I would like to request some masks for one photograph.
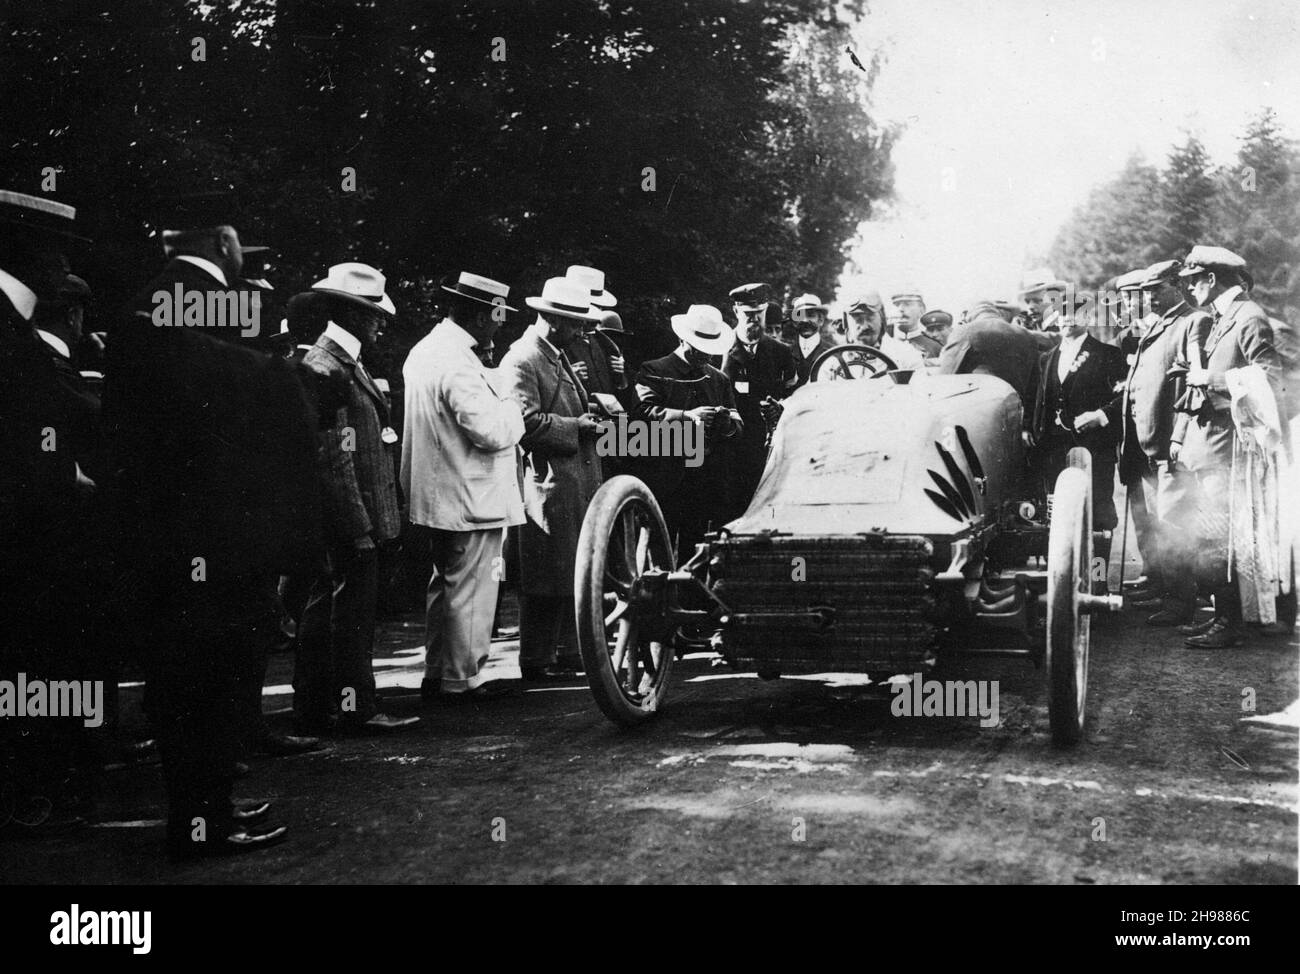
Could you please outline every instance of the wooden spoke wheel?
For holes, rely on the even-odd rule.
[[[632,476],[613,477],[598,490],[586,512],[579,540],[574,584],[578,639],[590,688],[601,710],[613,721],[631,727],[655,716],[664,699],[675,655],[669,640],[663,637],[666,620],[649,617],[640,582],[648,573],[673,571],[673,549],[661,510],[645,483]]]
[[[1092,490],[1090,464],[1086,451],[1071,450],[1070,464],[1056,480],[1048,545],[1048,561],[1046,658],[1049,687],[1049,720],[1053,743],[1061,747],[1078,743],[1085,724],[1090,636],[1092,537]]]
[[[810,366],[809,382],[849,379],[876,378],[899,368],[885,353],[874,347],[858,344],[850,344],[828,349],[820,354]]]

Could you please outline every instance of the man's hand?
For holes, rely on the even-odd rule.
[[[1174,441],[1176,442],[1171,442],[1169,449],[1169,460],[1171,465],[1176,464],[1181,452],[1182,443]]]
[[[589,374],[587,364],[583,361],[573,361],[570,363],[572,369],[579,379],[584,382],[588,381]]]
[[[759,404],[760,413],[764,421],[767,425],[772,425],[778,420],[783,411],[783,404],[769,396],[763,399]]]
[[[1103,412],[1099,410],[1095,410],[1079,414],[1075,419],[1074,426],[1076,432],[1087,432],[1091,430],[1099,428],[1105,425],[1105,417]]]
[[[609,363],[612,371],[615,376],[621,378],[625,375],[625,361],[624,357],[619,355],[609,357]]]
[[[685,412],[686,416],[692,419],[693,422],[703,425],[706,432],[712,428],[716,419],[718,411],[718,407],[708,406],[700,406]]]
[[[599,435],[601,428],[601,423],[593,414],[588,412],[577,417],[579,426],[579,435],[594,437]]]
[[[369,534],[365,534],[353,540],[354,548],[358,551],[366,551],[375,549],[375,544]]]

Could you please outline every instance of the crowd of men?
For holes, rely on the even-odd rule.
[[[270,825],[270,807],[236,805],[232,786],[246,756],[315,750],[326,735],[401,733],[420,719],[384,713],[372,669],[382,550],[396,540],[428,560],[423,700],[448,706],[509,696],[512,682],[485,677],[506,578],[518,592],[521,678],[528,683],[570,679],[582,669],[571,594],[583,516],[603,481],[621,472],[640,476],[659,502],[680,557],[747,506],[758,484],[784,400],[838,347],[876,348],[895,372],[993,373],[1021,395],[1030,467],[1047,492],[1076,445],[1092,453],[1096,528],[1116,528],[1116,468],[1131,510],[1146,576],[1129,600],[1153,608],[1148,624],[1180,627],[1191,647],[1221,650],[1241,643],[1249,623],[1290,625],[1290,543],[1278,530],[1277,478],[1288,413],[1271,320],[1249,297],[1250,277],[1240,256],[1210,246],[1123,276],[1114,307],[1042,272],[1014,301],[977,301],[960,316],[927,308],[919,290],[853,295],[837,316],[813,293],[795,296],[785,314],[771,285],[751,282],[729,291],[734,327],[714,305],[693,305],[670,320],[677,347],[659,358],[628,359],[628,335],[601,270],[576,264],[518,302],[508,285],[466,269],[441,286],[443,314],[405,358],[400,403],[368,369],[380,334],[398,313],[383,273],[364,262],[338,263],[286,305],[286,323],[274,329],[240,327],[269,291],[259,248],[245,246],[210,198],[177,205],[161,238],[165,262],[103,339],[83,334],[83,311],[93,297],[68,258],[79,251],[73,210],[48,200],[1,192],[1,341],[4,671],[32,678],[117,680],[125,661],[142,669],[168,797],[167,848],[177,858],[228,854],[274,845],[287,831]],[[5,771],[13,781],[41,782],[74,804],[102,756],[77,722],[52,722],[40,753],[4,723]],[[623,414],[642,423],[688,427],[702,438],[700,456],[611,456],[596,449],[604,423]],[[272,732],[261,710],[268,657],[292,633],[295,735]],[[522,302],[532,321],[508,347],[493,341]],[[77,360],[90,347],[103,350],[103,383]],[[1197,600],[1209,597],[1214,615],[1198,623]]]

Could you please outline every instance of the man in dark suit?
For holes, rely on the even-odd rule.
[[[838,346],[826,333],[826,324],[829,310],[815,294],[804,294],[796,299],[792,307],[791,318],[798,335],[791,346],[797,374],[796,389],[808,382],[812,363],[824,352]]]
[[[1058,321],[1061,337],[1061,345],[1042,356],[1032,429],[1035,443],[1035,461],[1047,493],[1054,492],[1057,478],[1067,465],[1068,450],[1079,445],[1090,451],[1092,465],[1094,530],[1110,530],[1119,524],[1113,498],[1119,424],[1110,422],[1109,415],[1116,410],[1126,369],[1122,353],[1117,347],[1104,344],[1088,334],[1091,317],[1087,296],[1070,292],[1063,301]],[[1109,543],[1097,543],[1096,556],[1108,559]]]
[[[672,329],[680,340],[679,348],[670,355],[643,363],[635,384],[641,402],[633,417],[653,424],[693,424],[703,437],[702,451],[693,456],[674,456],[643,460],[640,474],[662,507],[670,536],[676,536],[679,562],[692,554],[711,524],[716,528],[729,519],[731,508],[728,487],[731,475],[731,442],[742,433],[744,424],[737,409],[731,384],[725,374],[707,363],[710,356],[726,354],[734,340],[734,331],[723,322],[720,312],[710,305],[693,305],[685,314],[672,316]]]
[[[779,340],[765,335],[764,328],[770,288],[765,283],[742,285],[730,292],[737,320],[736,341],[724,356],[721,370],[731,382],[737,408],[744,425],[742,433],[734,440],[733,509],[737,516],[745,510],[761,478],[766,461],[769,431],[774,428],[782,410],[781,402],[796,386],[798,375],[791,350]]]
[[[1054,343],[1019,325],[1008,322],[994,304],[982,301],[966,311],[966,321],[953,330],[948,343],[940,354],[938,373],[943,374],[991,374],[1010,384],[1020,397],[1025,412],[1026,428],[1030,425],[1038,386],[1041,357]]]
[[[317,485],[311,471],[315,453],[315,416],[300,382],[288,364],[213,337],[230,326],[230,286],[242,266],[238,235],[223,216],[228,200],[206,194],[175,201],[174,225],[191,228],[163,233],[173,256],[162,272],[140,291],[110,336],[103,416],[114,472],[110,486],[120,589],[139,592],[134,636],[146,668],[148,709],[157,731],[168,798],[168,849],[182,857],[221,855],[262,848],[283,838],[285,829],[256,830],[270,806],[236,809],[231,801],[240,714],[237,687],[261,646],[255,631],[269,615],[262,580],[270,573],[288,570],[310,557],[319,517]],[[160,323],[179,307],[189,309],[185,322]]]
[[[371,664],[378,596],[377,546],[399,536],[400,512],[392,452],[399,439],[390,424],[388,403],[361,361],[364,352],[373,348],[385,320],[395,315],[395,308],[385,292],[385,277],[372,267],[356,262],[332,266],[326,278],[311,287],[314,300],[326,305],[327,325],[302,363],[314,372],[347,384],[348,398],[331,427],[321,434],[321,475],[323,480],[328,571],[317,578],[300,622],[294,679],[296,719],[301,729],[311,733],[327,732],[336,719],[339,731],[353,734],[390,732],[415,724],[419,717],[394,718],[379,710]]]
[[[1147,586],[1125,597],[1136,605],[1160,605],[1159,610],[1146,619],[1150,626],[1188,625],[1194,612],[1196,591],[1187,527],[1195,516],[1194,495],[1187,470],[1170,461],[1170,445],[1176,418],[1174,404],[1182,390],[1182,382],[1171,373],[1183,335],[1207,316],[1187,306],[1178,283],[1179,260],[1170,260],[1151,265],[1137,280],[1139,299],[1132,301],[1136,312],[1139,302],[1151,308],[1151,323],[1135,347],[1122,399],[1107,409],[1108,420],[1120,429],[1119,476],[1127,490],[1133,515],[1135,533],[1147,576]],[[1132,281],[1127,274],[1120,284]]]
[[[74,208],[46,199],[0,190],[0,631],[0,679],[12,681],[22,672],[31,680],[98,679],[106,675],[99,665],[94,618],[95,593],[85,528],[93,486],[77,464],[84,451],[85,406],[64,384],[51,347],[33,330],[45,304],[56,300],[69,279],[67,252],[78,253]],[[83,824],[87,805],[82,782],[90,778],[96,765],[91,732],[79,721],[10,718],[0,721],[0,786],[16,821],[32,816],[44,828]]]
[[[1252,281],[1242,257],[1224,248],[1198,245],[1189,252],[1180,275],[1194,303],[1211,315],[1212,326],[1198,347],[1198,335],[1189,329],[1179,364],[1186,367],[1185,381],[1191,394],[1179,403],[1181,414],[1171,440],[1171,458],[1185,465],[1195,475],[1200,512],[1195,521],[1198,585],[1213,596],[1215,615],[1209,624],[1187,637],[1186,643],[1190,648],[1217,649],[1239,645],[1243,635],[1242,581],[1236,556],[1240,546],[1253,540],[1240,538],[1230,545],[1228,496],[1238,497],[1231,482],[1236,432],[1226,372],[1254,365],[1263,370],[1276,397],[1280,365],[1267,313],[1246,294]],[[1272,584],[1272,579],[1247,578],[1250,585]]]

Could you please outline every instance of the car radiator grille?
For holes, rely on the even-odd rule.
[[[731,537],[714,547],[725,551],[722,575],[715,584],[716,594],[735,614],[723,637],[727,656],[735,665],[748,669],[777,669],[784,673],[832,671],[891,674],[914,671],[931,659],[934,641],[931,542],[923,536],[803,537],[757,537]]]

